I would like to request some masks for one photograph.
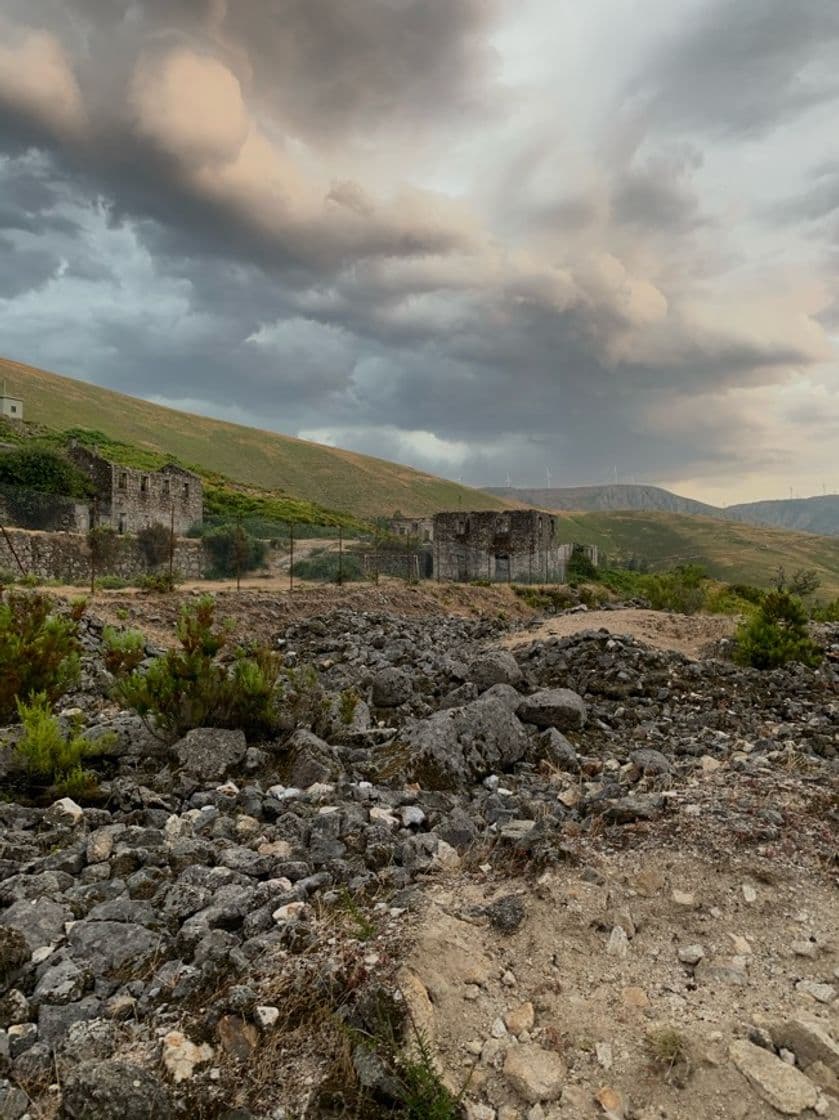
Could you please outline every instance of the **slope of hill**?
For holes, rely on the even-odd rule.
[[[530,503],[547,509],[594,511],[639,511],[690,514],[831,536],[839,536],[839,495],[835,494],[801,499],[785,499],[739,504],[721,508],[683,497],[656,486],[622,484],[555,488],[486,487],[487,492],[511,501]]]
[[[577,487],[537,488],[487,487],[487,492],[509,500],[527,503],[548,509],[598,511],[637,510],[712,516],[724,516],[724,512],[712,506],[678,495],[657,486],[616,484]]]
[[[390,514],[397,510],[410,515],[449,509],[496,509],[508,504],[499,498],[395,463],[270,432],[172,410],[143,400],[0,358],[0,379],[7,383],[9,393],[23,398],[26,419],[55,429],[78,427],[101,430],[111,437],[147,451],[172,455],[183,461],[227,476],[235,481],[286,492],[330,508],[365,517]]]
[[[768,586],[781,566],[789,573],[801,568],[814,569],[821,579],[820,599],[839,596],[839,539],[682,514],[629,511],[564,513],[560,521],[563,539],[595,544],[612,560],[625,561],[633,557],[647,562],[653,570],[692,562],[703,565],[712,576],[729,581]]]
[[[839,495],[833,494],[802,499],[788,499],[741,504],[728,507],[723,511],[726,517],[743,522],[771,525],[788,529],[825,535],[839,535]]]

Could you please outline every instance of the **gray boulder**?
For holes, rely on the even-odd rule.
[[[103,740],[108,744],[105,750],[106,754],[113,757],[140,758],[164,758],[168,753],[168,747],[165,741],[152,733],[140,717],[131,713],[120,713],[112,718],[95,725],[85,731],[85,736],[96,744]]]
[[[63,1090],[63,1109],[69,1120],[169,1120],[173,1114],[167,1094],[160,1081],[150,1073],[136,1066],[116,1061],[86,1061],[72,1068],[66,1075]]]
[[[415,779],[427,789],[451,789],[479,780],[489,774],[507,769],[525,756],[528,738],[520,721],[498,697],[481,697],[469,704],[441,711],[409,727],[402,739],[409,749],[408,768]]]
[[[474,682],[481,692],[496,684],[517,685],[522,681],[523,675],[519,666],[513,655],[508,650],[491,650],[479,655],[472,663],[469,670],[469,679]]]
[[[585,703],[580,695],[568,689],[560,688],[541,690],[522,700],[517,710],[518,718],[526,723],[534,724],[539,727],[553,727],[561,731],[579,729],[585,725],[587,713]]]
[[[20,1120],[29,1111],[29,1099],[24,1091],[14,1086],[6,1079],[0,1079],[0,1116],[7,1120]]]
[[[383,708],[397,707],[406,702],[411,698],[413,691],[413,682],[408,673],[398,668],[389,667],[381,670],[375,674],[372,684],[372,700],[374,707]]]
[[[291,785],[304,790],[315,783],[335,781],[340,775],[341,767],[337,751],[309,730],[297,729],[288,741],[288,750],[291,761],[290,778]]]
[[[63,938],[65,923],[74,919],[71,909],[45,897],[36,897],[31,899],[21,899],[11,905],[0,917],[0,923],[17,930],[24,936],[31,951],[43,946],[55,943]]]
[[[75,960],[94,967],[100,972],[146,961],[156,953],[160,946],[162,937],[135,923],[104,920],[106,921],[76,922],[71,928],[69,935],[70,949]]]
[[[79,1000],[92,982],[91,972],[81,969],[73,960],[66,959],[46,968],[37,983],[31,998],[32,1007],[36,1007],[43,1003],[62,1005]]]
[[[538,746],[531,751],[531,760],[536,761],[544,759],[554,766],[561,770],[576,772],[580,766],[576,750],[566,737],[554,727],[550,727],[538,737]]]
[[[231,771],[242,763],[247,749],[247,744],[244,732],[237,730],[226,730],[214,728],[198,728],[192,730],[174,745],[173,750],[180,764],[187,773],[203,781],[210,781],[222,779]]]

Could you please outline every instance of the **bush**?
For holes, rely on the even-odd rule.
[[[128,630],[120,631],[107,625],[103,630],[104,662],[106,669],[115,675],[120,676],[126,675],[134,671],[142,662],[145,658],[145,639],[141,632]]]
[[[153,569],[161,565],[169,558],[171,542],[171,533],[169,528],[159,522],[138,531],[136,535],[138,546],[148,567]]]
[[[48,782],[56,786],[57,792],[66,793],[70,791],[81,793],[96,785],[95,776],[82,767],[83,760],[96,753],[100,753],[114,742],[117,736],[104,737],[94,744],[84,736],[76,725],[67,736],[62,730],[58,718],[53,714],[50,702],[44,693],[38,693],[28,702],[18,701],[18,710],[24,733],[13,749],[16,759],[31,779]]]
[[[264,565],[267,553],[266,543],[253,537],[241,526],[226,525],[213,530],[203,536],[204,544],[212,560],[210,576],[216,578],[228,578],[251,571]]]
[[[320,582],[339,582],[339,556],[337,552],[325,551],[318,555],[313,555],[306,559],[295,562],[293,566],[293,575],[297,578]],[[344,553],[340,565],[342,582],[356,582],[364,579],[361,561],[354,553]]]
[[[813,608],[811,613],[814,620],[819,622],[828,623],[839,622],[839,596],[830,602]]]
[[[778,590],[767,593],[760,607],[749,620],[739,627],[736,635],[735,660],[742,664],[763,670],[775,668],[792,661],[813,667],[817,666],[822,658],[822,651],[809,637],[807,629],[807,614],[802,602],[787,592]]]
[[[6,590],[0,598],[0,722],[7,723],[15,718],[18,700],[26,702],[37,694],[43,694],[53,703],[78,681],[80,673],[78,623],[84,608],[84,602],[75,604],[69,616],[54,614],[52,603],[45,595]]]
[[[21,447],[0,456],[0,484],[29,489],[55,495],[81,499],[89,498],[95,492],[90,479],[65,456],[54,450],[33,445]]]
[[[137,580],[137,585],[141,590],[149,592],[170,593],[174,591],[177,585],[181,580],[180,573],[174,571],[170,574],[167,570],[166,572],[148,573],[144,575]]]
[[[577,601],[576,595],[566,587],[558,586],[515,585],[512,586],[513,593],[534,610],[556,613],[576,605]]]
[[[130,586],[130,582],[121,577],[113,575],[105,575],[95,579],[95,588],[98,590],[121,590]]]
[[[110,566],[114,564],[121,550],[121,540],[116,531],[110,526],[95,526],[88,531],[87,540],[91,563],[92,579],[98,573],[103,572]]]
[[[567,576],[568,582],[573,585],[579,582],[589,581],[597,579],[598,571],[587,550],[575,545],[568,565]]]
[[[658,610],[672,610],[680,613],[691,614],[700,610],[704,604],[705,594],[703,585],[707,578],[704,570],[696,565],[682,565],[668,572],[655,573],[642,576],[640,582],[643,594],[649,601],[652,608]]]
[[[180,648],[169,650],[155,661],[146,672],[135,671],[117,683],[116,696],[166,737],[178,738],[197,726],[240,729],[250,736],[271,736],[280,726],[281,704],[284,698],[281,655],[260,646],[251,651],[235,650],[229,667],[219,659],[229,642],[229,627],[216,624],[214,599],[205,596],[194,605],[183,607],[177,629]]]

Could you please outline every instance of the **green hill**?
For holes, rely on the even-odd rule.
[[[711,576],[728,581],[768,586],[781,566],[789,574],[800,568],[816,569],[821,579],[820,597],[829,598],[839,595],[839,539],[684,514],[630,511],[626,512],[566,512],[561,515],[561,531],[564,539],[595,545],[612,561],[625,561],[633,557],[645,561],[655,570],[686,563],[702,564]]]
[[[142,450],[174,456],[182,461],[224,475],[233,480],[270,490],[283,491],[321,506],[365,517],[389,515],[398,510],[410,515],[462,508],[471,510],[503,508],[509,504],[500,498],[391,462],[274,433],[173,410],[100,387],[0,358],[0,381],[5,381],[10,394],[23,398],[25,420],[60,430],[76,427],[98,430]]]

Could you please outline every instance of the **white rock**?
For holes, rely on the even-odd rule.
[[[294,901],[281,906],[272,913],[272,917],[275,922],[281,922],[298,920],[305,910],[305,903],[301,901]]]
[[[809,940],[798,940],[791,943],[791,950],[794,955],[814,959],[818,956],[819,947],[817,943]]]
[[[199,1046],[193,1043],[179,1031],[171,1031],[165,1035],[162,1041],[163,1049],[162,1054],[163,1064],[176,1083],[191,1079],[197,1066],[212,1060],[214,1051],[212,1047],[205,1043]]]
[[[705,957],[705,951],[702,945],[694,944],[682,948],[678,952],[678,958],[680,962],[689,965],[696,965]]]
[[[69,797],[64,797],[53,803],[47,810],[44,817],[47,823],[53,826],[76,827],[84,821],[84,812],[80,806]]]
[[[493,1021],[490,1032],[493,1039],[501,1039],[507,1035],[507,1028],[503,1020],[499,1017]]]
[[[599,1042],[595,1044],[595,1052],[597,1060],[601,1067],[607,1071],[611,1069],[613,1065],[613,1052],[611,1044],[607,1042]]]
[[[278,1020],[280,1012],[277,1007],[269,1005],[261,1005],[256,1007],[254,1013],[257,1024],[264,1030],[268,1030],[274,1026]]]
[[[616,957],[620,959],[624,959],[628,956],[629,941],[626,933],[622,926],[617,925],[613,928],[606,946],[606,951],[608,955]]]
[[[559,1055],[552,1051],[547,1051],[536,1045],[529,1043],[513,1047],[507,1052],[503,1069],[504,1074],[511,1087],[527,1102],[532,1104],[559,1099],[566,1076],[566,1067]]]
[[[671,896],[674,903],[678,906],[686,908],[694,908],[696,905],[695,894],[674,889]]]
[[[834,999],[836,995],[836,990],[832,985],[808,979],[804,979],[797,982],[795,986],[797,991],[802,994],[810,996],[818,1002],[826,1004],[831,1003]]]
[[[390,828],[395,828],[399,826],[399,822],[396,816],[389,811],[383,808],[374,806],[369,810],[369,816],[371,823],[380,823],[385,825]]]
[[[413,805],[407,805],[400,808],[400,814],[402,818],[402,823],[404,827],[417,826],[425,822],[426,816],[424,812],[419,806]]]
[[[459,870],[461,866],[461,859],[455,848],[442,839],[439,839],[432,857],[431,869],[452,872]]]
[[[751,884],[745,883],[741,886],[742,894],[745,902],[748,904],[753,904],[757,899],[757,892]]]

